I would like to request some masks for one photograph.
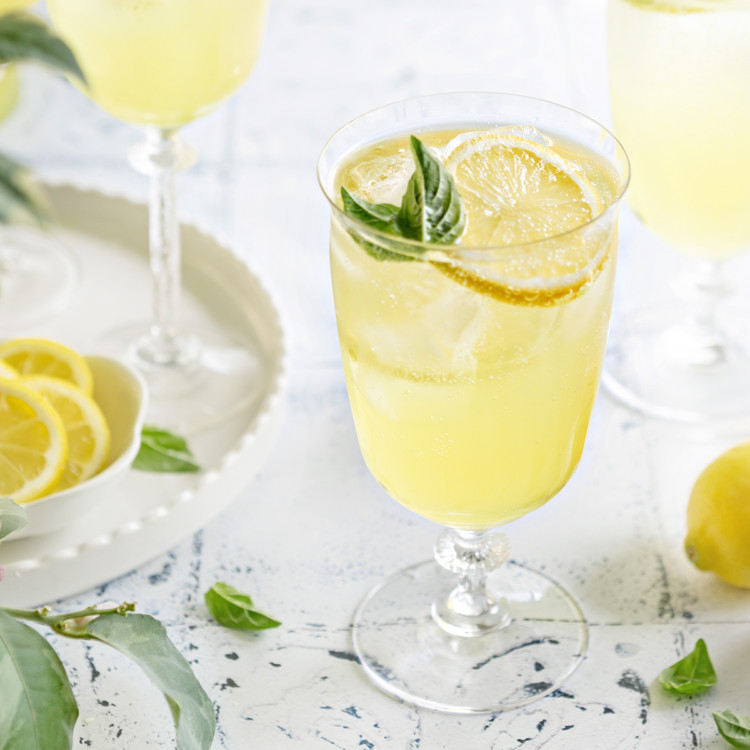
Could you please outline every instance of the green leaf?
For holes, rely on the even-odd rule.
[[[659,678],[663,686],[667,691],[685,695],[695,695],[704,692],[716,683],[717,678],[707,650],[706,644],[703,639],[699,639],[693,651],[684,658],[662,671]]]
[[[719,712],[713,712],[713,716],[719,732],[730,745],[737,748],[750,748],[750,717],[741,717],[730,710]]]
[[[70,48],[39,19],[27,13],[13,13],[0,16],[0,63],[23,61],[32,61],[41,63],[85,81],[85,77]]]
[[[415,162],[415,171],[409,181],[400,207],[385,203],[375,204],[353,195],[342,186],[341,191],[344,212],[351,218],[383,233],[424,243],[449,244],[458,239],[463,231],[466,219],[463,203],[452,176],[442,164],[418,138],[411,136],[411,147]],[[424,250],[417,245],[403,245],[406,252],[400,254],[398,242],[391,245],[396,251],[386,249],[363,238],[354,228],[348,232],[371,256],[378,260],[412,261],[420,259],[414,254]]]
[[[257,611],[250,597],[242,593],[230,585],[218,581],[204,596],[206,605],[210,613],[221,625],[231,628],[245,630],[257,630],[278,627],[281,623]]]
[[[195,462],[194,457],[184,438],[180,437],[165,430],[151,426],[144,426],[141,435],[141,445],[132,467],[141,471],[182,473],[200,471],[200,466]]]
[[[187,662],[169,639],[163,625],[151,616],[139,614],[110,614],[97,617],[87,625],[86,632],[92,637],[115,648],[135,662],[164,695],[172,713],[176,728],[177,747],[181,750],[206,750],[210,748],[215,731],[215,721],[213,705],[198,681]]]
[[[78,716],[77,704],[62,663],[45,638],[32,628],[0,611],[0,745],[3,750],[71,750],[73,741],[72,733]]]
[[[410,142],[416,165],[415,171],[409,181],[396,222],[404,237],[428,243],[449,244],[457,239],[463,231],[466,219],[463,204],[452,176],[442,164],[418,138],[411,136]]]
[[[49,220],[51,213],[41,189],[25,168],[0,153],[0,223],[24,223],[42,226]]]
[[[2,539],[15,531],[19,530],[27,525],[26,512],[24,508],[13,502],[10,498],[4,497],[0,497],[0,539]]]

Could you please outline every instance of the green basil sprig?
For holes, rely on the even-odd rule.
[[[400,206],[386,203],[376,204],[353,195],[342,185],[341,192],[344,211],[347,215],[383,233],[424,243],[441,244],[450,244],[460,237],[465,227],[466,217],[464,205],[453,178],[444,166],[419,139],[411,135],[410,144],[415,163],[415,172],[410,178]],[[419,246],[404,245],[405,254],[394,252],[359,237],[352,229],[349,234],[376,260],[417,260],[413,253],[422,250]],[[393,243],[394,247],[398,248],[398,243]]]
[[[227,584],[218,582],[204,595],[206,605],[210,613],[218,623],[226,627],[243,630],[259,630],[277,627],[282,623],[258,611],[250,597]]]
[[[750,717],[742,717],[731,711],[727,710],[720,712],[714,712],[713,717],[716,723],[719,732],[730,745],[737,748],[750,748]]]
[[[143,471],[167,473],[167,472],[182,473],[200,471],[200,466],[196,463],[192,452],[185,439],[164,429],[152,426],[144,426],[141,435],[141,445],[138,453],[132,465],[134,469]]]
[[[704,692],[716,683],[717,677],[710,659],[706,645],[703,639],[699,639],[693,651],[684,658],[662,671],[659,677],[662,685],[667,691],[685,695],[696,695]]]

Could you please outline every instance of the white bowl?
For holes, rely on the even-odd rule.
[[[101,408],[110,429],[111,439],[109,453],[103,469],[93,477],[80,484],[24,504],[29,524],[9,537],[8,541],[50,533],[72,523],[97,502],[129,469],[139,450],[141,434],[147,403],[147,388],[143,377],[134,369],[118,360],[99,356],[87,356],[86,359],[92,371],[94,383],[94,399]]]

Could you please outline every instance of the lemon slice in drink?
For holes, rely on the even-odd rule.
[[[11,366],[21,375],[42,375],[54,377],[69,381],[90,396],[93,392],[93,378],[89,367],[85,359],[71,349],[53,341],[39,338],[23,338],[0,343],[0,360]]]
[[[444,153],[445,164],[454,177],[466,209],[467,224],[460,243],[471,248],[509,247],[507,253],[488,252],[486,259],[473,255],[477,262],[467,258],[435,265],[459,282],[507,301],[530,304],[553,304],[561,299],[573,296],[592,280],[606,259],[607,244],[597,232],[571,232],[597,217],[604,208],[602,198],[580,169],[557,153],[543,137],[532,139],[517,134],[527,134],[534,129],[498,128],[459,136],[446,146]]]
[[[0,496],[6,496],[18,503],[24,503],[43,495],[56,485],[66,464],[68,450],[66,433],[61,418],[43,398],[22,384],[20,379],[0,379]]]
[[[68,450],[67,461],[59,481],[54,488],[55,492],[63,490],[89,479],[101,469],[108,455],[110,440],[110,432],[105,419],[97,403],[79,388],[69,382],[57,378],[35,375],[22,378],[24,385],[36,392],[60,415],[67,436]]]

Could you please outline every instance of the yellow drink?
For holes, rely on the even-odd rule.
[[[645,223],[669,242],[697,255],[718,259],[750,247],[750,184],[746,175],[750,159],[750,15],[750,4],[735,0],[609,0],[609,56],[613,122],[634,166],[629,202]]]
[[[374,476],[395,499],[423,516],[443,524],[472,529],[489,528],[519,517],[547,501],[565,484],[580,458],[602,366],[615,271],[616,235],[614,208],[604,221],[596,221],[618,198],[617,176],[608,161],[577,145],[556,138],[546,145],[542,134],[512,128],[493,152],[489,144],[494,136],[479,132],[468,146],[454,146],[457,130],[418,133],[420,140],[441,152],[446,163],[457,162],[455,178],[467,210],[467,228],[458,246],[436,246],[433,262],[384,261],[371,257],[356,238],[357,229],[334,211],[331,241],[332,278],[345,377],[362,454]],[[405,136],[370,145],[345,161],[337,172],[333,194],[342,186],[370,201],[399,204],[412,165]],[[552,207],[540,208],[514,195],[506,202],[495,182],[511,181],[535,170],[548,182],[538,189]],[[522,209],[532,216],[531,221],[515,221]],[[480,245],[494,243],[484,258]],[[482,185],[473,182],[478,171]]]
[[[72,48],[87,78],[89,96],[118,119],[165,128],[174,128],[203,115],[236,90],[250,73],[258,56],[268,0],[48,0],[47,4],[54,26]]]

